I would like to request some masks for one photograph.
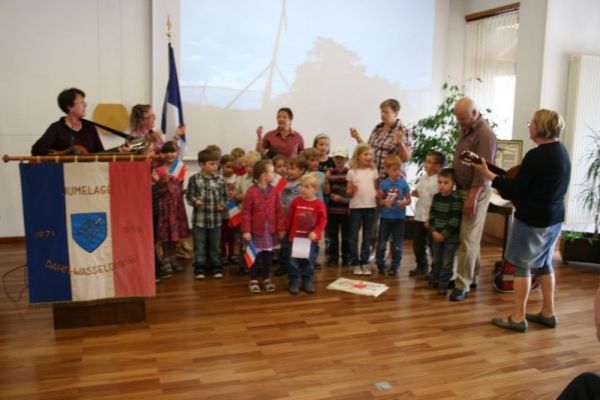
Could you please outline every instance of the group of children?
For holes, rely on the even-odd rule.
[[[251,293],[272,292],[277,290],[271,278],[273,259],[280,258],[276,275],[288,274],[288,292],[296,295],[301,290],[314,294],[313,275],[322,237],[326,245],[327,265],[349,265],[354,275],[372,275],[369,259],[372,246],[376,249],[375,261],[379,274],[396,275],[401,264],[406,212],[406,207],[411,204],[411,196],[416,197],[414,250],[418,266],[409,272],[411,276],[428,275],[428,286],[445,294],[452,275],[453,261],[458,244],[462,200],[454,189],[455,179],[452,169],[444,169],[445,156],[438,152],[428,152],[423,173],[412,193],[402,173],[402,161],[397,155],[390,155],[385,160],[386,179],[381,180],[375,167],[371,147],[364,143],[357,145],[350,160],[346,148],[339,147],[330,152],[330,138],[320,133],[315,139],[312,147],[289,159],[279,156],[267,160],[256,151],[245,152],[238,147],[229,154],[222,155],[218,146],[210,146],[198,153],[199,172],[190,177],[185,192],[176,145],[172,142],[165,143],[162,153],[168,153],[163,165],[154,169],[153,175],[160,197],[157,237],[163,242],[163,276],[181,268],[174,259],[174,243],[189,234],[183,199],[192,207],[193,266],[195,278],[201,280],[209,274],[214,278],[223,278],[223,263],[239,263],[241,274],[249,273],[248,289]],[[391,263],[386,270],[386,250],[390,241]],[[426,253],[428,245],[433,255],[431,273]],[[371,242],[371,229],[377,229],[376,243]]]

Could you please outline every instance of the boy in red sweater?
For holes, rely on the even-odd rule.
[[[286,220],[286,230],[288,233],[289,242],[293,243],[295,237],[308,237],[311,241],[310,254],[308,259],[298,258],[291,258],[289,268],[288,276],[289,290],[290,294],[298,295],[300,286],[300,274],[302,275],[303,285],[303,290],[307,293],[311,294],[315,293],[315,289],[313,285],[313,280],[314,262],[317,256],[317,244],[327,224],[327,211],[324,202],[316,197],[316,193],[321,189],[321,181],[318,175],[314,173],[308,173],[301,178],[300,185],[300,195],[293,200],[290,206]]]

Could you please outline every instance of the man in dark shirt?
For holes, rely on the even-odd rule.
[[[464,202],[463,216],[460,229],[460,244],[457,254],[457,274],[455,284],[455,288],[449,297],[451,301],[461,301],[466,299],[471,284],[475,283],[476,274],[479,264],[480,243],[482,235],[487,211],[492,192],[489,181],[484,175],[461,163],[459,156],[464,150],[469,150],[493,162],[496,149],[496,136],[478,111],[473,100],[465,97],[457,101],[454,111],[458,123],[461,129],[461,135],[455,147],[452,167],[456,174],[457,189]]]
[[[59,106],[66,116],[51,124],[41,138],[36,141],[31,150],[31,155],[47,155],[53,153],[69,152],[77,154],[83,152],[95,153],[102,152],[104,148],[95,126],[89,122],[81,119],[86,115],[87,104],[85,101],[85,93],[79,89],[75,88],[70,88],[61,92],[58,97],[58,102]]]

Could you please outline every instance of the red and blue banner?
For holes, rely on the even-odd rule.
[[[97,163],[20,164],[20,169],[25,227],[30,303],[94,300],[108,297],[155,296],[154,257],[151,198],[150,162],[125,162]]]

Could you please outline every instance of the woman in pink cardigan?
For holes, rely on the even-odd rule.
[[[247,242],[251,241],[256,251],[256,260],[250,268],[250,276],[249,289],[251,293],[259,293],[261,290],[257,280],[258,274],[257,265],[262,264],[263,278],[263,286],[266,292],[274,292],[276,288],[270,279],[270,273],[272,261],[273,251],[278,245],[278,238],[281,239],[285,233],[285,220],[279,192],[271,184],[275,177],[273,163],[269,160],[261,160],[254,165],[253,172],[254,185],[249,188],[244,197],[242,213],[242,228],[243,239]]]

